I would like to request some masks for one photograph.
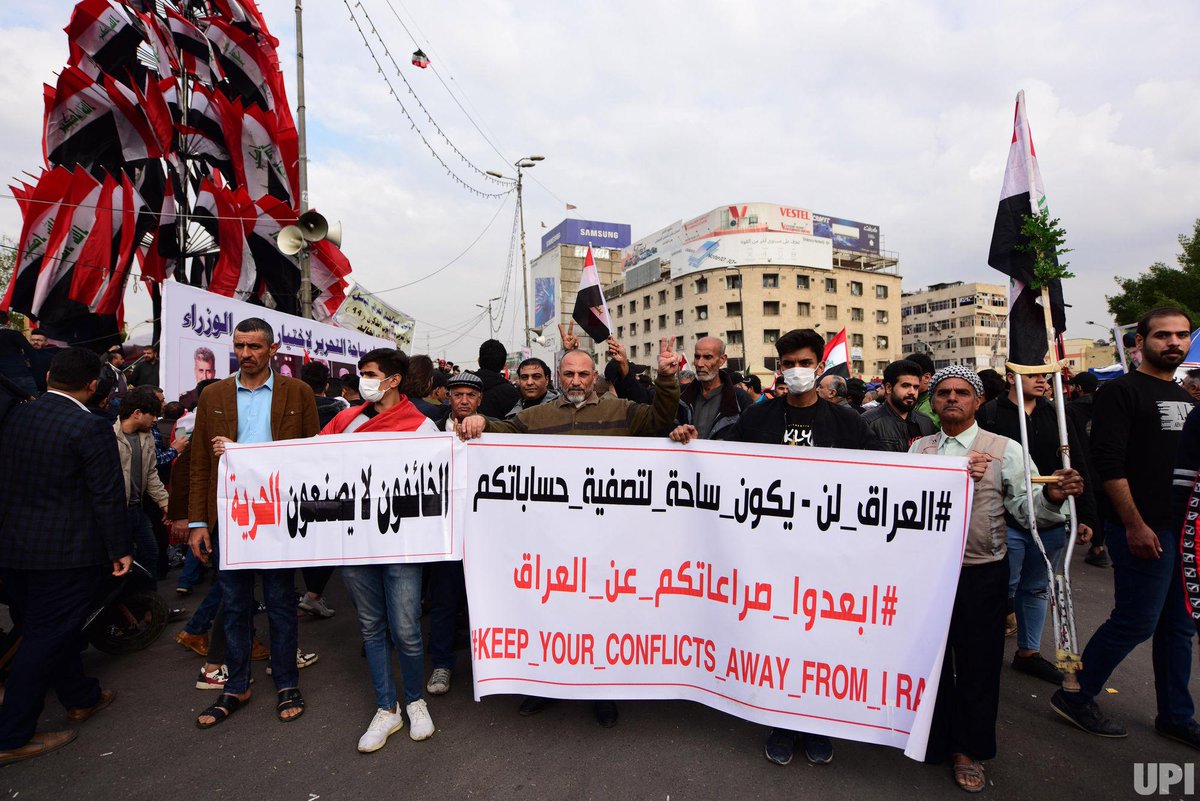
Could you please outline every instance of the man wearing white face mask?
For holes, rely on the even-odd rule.
[[[421,629],[421,592],[423,565],[416,563],[342,566],[343,579],[356,608],[378,711],[357,744],[358,752],[367,753],[381,749],[390,735],[403,727],[403,718],[392,673],[390,654],[394,645],[401,671],[404,708],[410,719],[410,738],[417,741],[430,738],[435,730],[422,694],[424,651]],[[437,426],[423,414],[399,390],[409,369],[409,359],[403,351],[382,347],[366,353],[359,362],[359,393],[368,403],[342,411],[320,431],[321,435],[378,432],[437,432]]]
[[[879,440],[863,421],[862,416],[849,406],[834,404],[818,396],[817,377],[823,370],[824,339],[812,329],[793,329],[776,340],[780,368],[787,386],[787,395],[748,407],[724,439],[734,441],[801,446],[873,450],[882,449]],[[833,758],[833,741],[825,736],[774,729],[769,733],[765,746],[765,756],[770,761],[784,766],[792,760],[796,738],[799,733],[808,761],[814,764],[828,764]],[[670,436],[677,441],[686,442],[677,428]]]

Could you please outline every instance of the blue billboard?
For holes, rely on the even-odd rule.
[[[534,282],[535,295],[534,316],[534,328],[540,328],[555,321],[558,315],[557,302],[557,279],[553,277],[535,277]]]
[[[832,239],[834,249],[879,255],[879,226],[815,213],[812,216],[814,236]]]
[[[587,220],[565,219],[542,237],[542,252],[561,245],[590,245],[597,247],[623,249],[631,244],[631,225]]]

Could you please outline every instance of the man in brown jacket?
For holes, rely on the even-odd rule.
[[[234,327],[234,350],[240,369],[236,374],[206,388],[200,396],[193,435],[189,509],[191,550],[207,564],[219,538],[212,535],[218,521],[216,498],[218,461],[225,442],[258,443],[312,437],[319,432],[318,416],[312,389],[304,382],[274,373],[270,361],[279,348],[270,325],[260,318],[248,318]],[[251,697],[249,691],[255,570],[224,570],[219,573],[225,607],[226,659],[229,677],[220,699],[198,716],[197,726],[205,729],[223,721]],[[270,626],[272,675],[278,691],[277,715],[281,721],[291,721],[303,713],[304,703],[298,689],[297,632],[292,569],[260,570]]]

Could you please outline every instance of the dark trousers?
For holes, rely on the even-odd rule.
[[[25,745],[31,738],[43,709],[47,690],[52,688],[65,708],[82,708],[95,705],[100,699],[100,685],[96,679],[84,675],[81,654],[84,643],[81,627],[96,598],[105,569],[102,565],[84,568],[53,570],[0,570],[10,601],[11,616],[21,629],[22,641],[10,665],[3,704],[0,708],[0,750],[11,750]]]
[[[323,595],[326,587],[331,577],[335,570],[335,566],[318,566],[314,567],[305,567],[301,569],[302,574],[304,581],[306,590],[318,596]]]
[[[430,636],[429,649],[433,668],[453,669],[455,660],[454,644],[458,615],[466,605],[465,579],[461,560],[429,563]]]
[[[1110,522],[1107,526],[1107,543],[1114,570],[1114,607],[1108,619],[1092,636],[1082,655],[1083,668],[1078,675],[1081,691],[1091,699],[1098,695],[1117,666],[1139,644],[1152,637],[1152,659],[1158,719],[1165,724],[1185,724],[1192,720],[1195,710],[1189,687],[1193,642],[1196,626],[1187,609],[1180,565],[1179,534],[1172,525],[1156,531],[1164,551],[1158,560],[1139,559],[1130,552],[1125,527]]]
[[[253,625],[255,576],[261,576],[264,602],[267,608],[270,632],[270,663],[277,690],[298,687],[298,671],[296,660],[298,638],[293,569],[272,570],[221,570],[218,577],[223,593],[223,609],[226,646],[225,662],[230,676],[225,691],[234,694],[245,692],[249,687]],[[216,662],[210,646],[209,663]]]
[[[1006,558],[982,565],[964,566],[960,573],[926,755],[926,762],[941,762],[952,754],[960,753],[976,760],[987,760],[996,756],[996,723],[998,711],[1000,678],[1003,661],[1005,620],[1009,569]]]

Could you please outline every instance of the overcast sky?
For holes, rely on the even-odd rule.
[[[906,290],[948,280],[998,280],[985,259],[1010,138],[1015,94],[1023,88],[1050,206],[1067,231],[1075,279],[1067,283],[1069,335],[1097,336],[1086,320],[1110,323],[1103,297],[1115,291],[1114,276],[1136,274],[1157,260],[1175,264],[1178,240],[1200,214],[1200,63],[1194,48],[1200,5],[1182,0],[1133,6],[1123,2],[781,2],[476,2],[390,1],[475,123],[465,115],[434,73],[408,64],[414,45],[385,0],[365,0],[353,6],[380,57],[384,58],[362,15],[364,7],[419,97],[450,141],[481,169],[503,170],[528,153],[547,156],[529,175],[525,195],[530,260],[538,254],[542,223],[553,227],[574,203],[579,217],[629,223],[636,239],[674,221],[734,202],[777,202],[880,225],[884,249],[898,253]],[[341,0],[308,0],[305,21],[311,203],[345,226],[344,248],[362,284],[376,291],[413,281],[448,263],[491,226],[461,260],[431,279],[381,296],[418,319],[415,347],[469,363],[488,328],[486,317],[465,329],[489,298],[502,296],[513,221],[513,202],[475,198],[445,174],[389,94]],[[4,3],[0,16],[0,177],[8,179],[41,166],[42,86],[65,61],[70,2]],[[385,60],[385,68],[418,126],[455,172],[481,190],[496,191],[448,148]],[[293,0],[263,0],[261,6],[275,35],[295,106]],[[519,285],[511,285],[498,336],[512,348],[521,341]],[[0,198],[0,233],[19,234],[16,202]],[[129,308],[131,324],[149,316],[142,292]]]

